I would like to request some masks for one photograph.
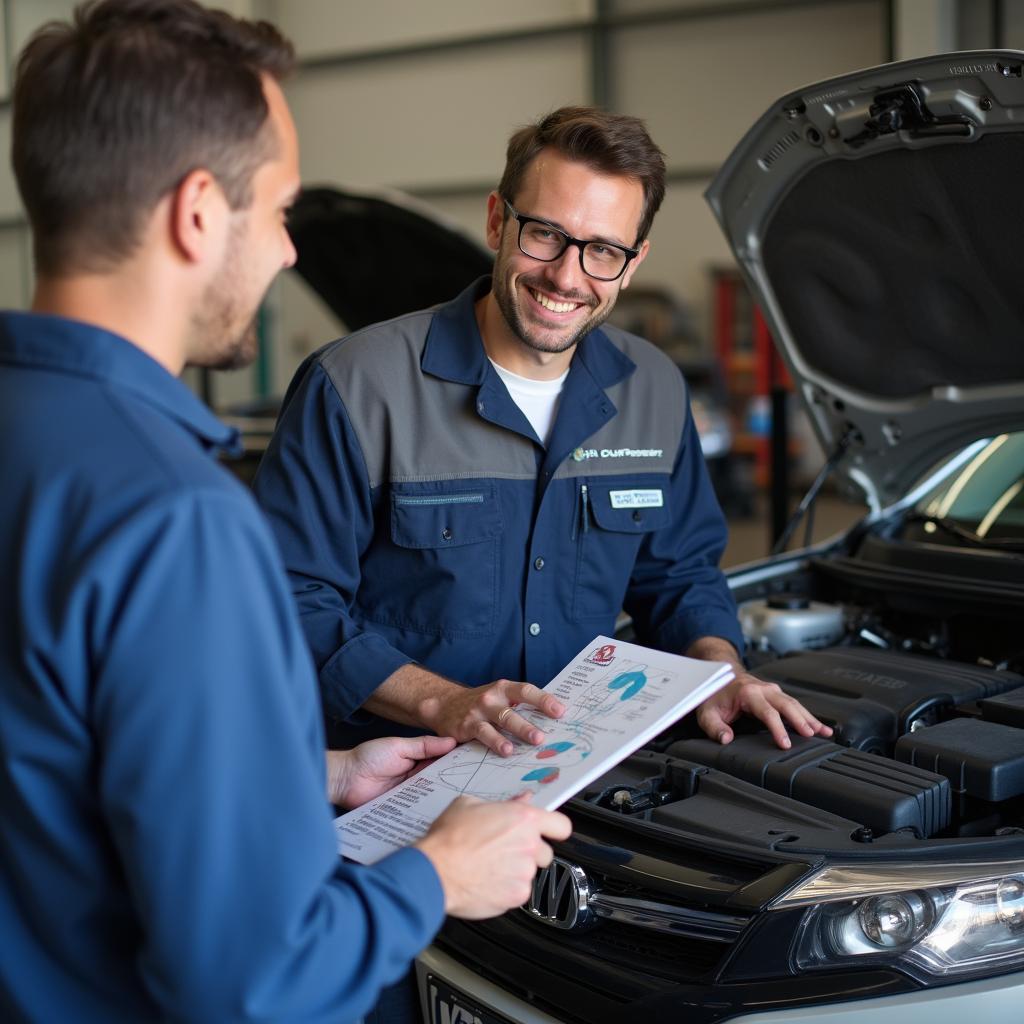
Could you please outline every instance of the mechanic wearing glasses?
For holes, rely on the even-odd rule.
[[[742,640],[730,592],[718,567],[727,531],[708,479],[682,376],[665,355],[644,340],[603,324],[650,249],[647,236],[665,190],[664,158],[639,119],[568,106],[513,134],[500,186],[487,200],[487,242],[496,253],[493,277],[479,280],[449,304],[373,326],[315,352],[298,371],[254,486],[280,544],[316,663],[332,742],[348,744],[405,725],[465,741],[475,737],[500,754],[512,753],[506,732],[538,744],[544,735],[509,708],[527,703],[557,718],[565,709],[538,690],[598,633],[612,635],[620,608],[633,615],[640,644],[734,664],[737,679],[701,707],[697,717],[707,734],[729,743],[734,718],[747,711],[765,722],[780,746],[789,746],[786,724],[805,736],[831,733],[796,701],[745,673],[738,652]],[[430,252],[403,254],[410,273]]]

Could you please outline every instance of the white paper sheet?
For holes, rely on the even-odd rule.
[[[530,790],[533,804],[550,810],[556,808],[733,679],[732,666],[673,655],[599,636],[544,688],[568,706],[564,717],[556,720],[525,708],[518,712],[546,733],[546,739],[537,747],[514,739],[515,753],[504,758],[475,741],[463,744],[387,793],[335,819],[340,851],[348,858],[367,864],[417,840],[455,798],[464,793],[489,800],[502,800]]]

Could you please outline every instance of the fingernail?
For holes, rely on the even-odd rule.
[[[725,743],[727,736],[727,732],[723,730],[717,734],[716,740],[720,743]]]

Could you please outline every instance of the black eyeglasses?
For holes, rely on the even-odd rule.
[[[518,246],[524,254],[539,261],[552,262],[560,258],[570,245],[578,247],[581,270],[586,274],[600,281],[614,281],[622,275],[631,260],[639,255],[639,250],[604,241],[576,239],[547,221],[519,213],[506,198],[503,202],[512,216],[519,224]]]

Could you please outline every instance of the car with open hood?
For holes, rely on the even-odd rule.
[[[730,575],[754,671],[794,695],[835,730],[831,739],[795,737],[791,750],[779,750],[753,721],[723,748],[683,721],[610,771],[566,806],[576,830],[536,881],[529,905],[490,922],[451,921],[417,965],[427,1021],[441,1022],[718,1022],[877,1021],[1024,1020],[1024,329],[1024,293],[1019,256],[1024,229],[1024,53],[997,51],[950,54],[883,66],[799,89],[774,103],[729,156],[706,194],[767,321],[828,460],[822,472],[867,503],[868,514],[850,530],[825,543],[740,567]]]

